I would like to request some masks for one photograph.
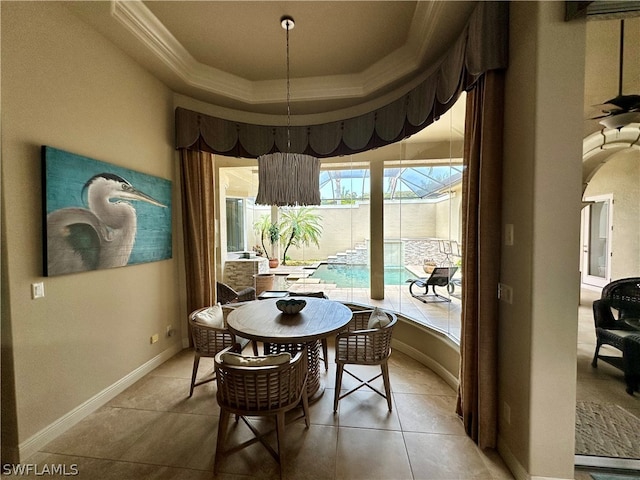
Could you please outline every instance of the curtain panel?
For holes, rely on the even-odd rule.
[[[416,87],[389,104],[366,114],[329,123],[304,126],[292,126],[290,132],[291,145],[290,152],[310,155],[319,158],[352,154],[394,143],[419,131],[435,121],[453,105],[460,92],[470,88],[482,74],[490,70],[506,68],[508,59],[508,2],[479,2],[458,39],[440,61],[427,70],[426,78]],[[264,154],[287,151],[287,126],[255,125],[215,117],[178,107],[175,112],[176,130],[176,148],[203,151],[237,157],[256,158]]]
[[[498,301],[496,294],[500,271],[501,231],[501,216],[504,71],[491,71],[484,75],[467,95],[464,156],[463,189],[462,279],[461,358],[457,404],[457,413],[461,416],[467,434],[482,448],[495,448],[497,439],[497,411]]]
[[[187,305],[188,312],[214,304],[215,280],[215,233],[214,224],[215,186],[214,177],[215,173],[213,157],[210,153],[185,150],[181,150],[181,163],[183,218],[183,226],[185,258]]]

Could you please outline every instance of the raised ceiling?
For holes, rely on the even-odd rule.
[[[165,1],[116,2],[68,2],[70,8],[178,93],[224,108],[246,112],[281,115],[286,111],[286,33],[279,23],[282,15],[291,15],[295,21],[295,27],[290,33],[291,106],[294,114],[317,114],[374,103],[380,98],[391,97],[424,74],[427,67],[442,57],[464,27],[476,3],[472,1]]]
[[[253,114],[284,115],[286,111],[286,34],[279,23],[282,15],[291,15],[297,24],[290,34],[291,60],[291,110],[293,116],[320,115],[338,111],[364,113],[388,103],[427,73],[430,65],[440,59],[464,27],[477,1],[297,1],[67,1],[67,6],[177,93],[212,106],[220,116],[244,121]],[[602,128],[597,122],[587,118],[599,112],[594,106],[616,96],[618,82],[619,18],[612,20],[588,22],[585,94],[585,136]],[[640,20],[636,9],[626,13],[624,93],[638,93]],[[427,129],[438,138],[450,135],[452,126],[461,136],[463,107],[449,125],[440,127],[442,133],[438,136],[436,124]]]

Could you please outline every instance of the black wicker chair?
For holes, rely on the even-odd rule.
[[[596,369],[598,359],[602,360],[623,371],[625,380],[627,393],[632,395],[640,386],[640,277],[634,277],[617,280],[608,284],[602,291],[601,298],[593,303],[594,318],[597,341],[592,366]],[[599,353],[602,345],[609,345],[621,351],[623,356],[606,356]]]

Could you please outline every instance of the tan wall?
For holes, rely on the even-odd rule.
[[[3,346],[10,343],[13,349],[18,437],[20,444],[164,351],[181,343],[181,335],[164,338],[167,323],[178,328],[184,316],[178,266],[180,225],[179,185],[174,169],[172,97],[168,89],[57,2],[2,2],[2,199],[5,210],[5,235],[3,271],[9,285],[3,285],[2,325],[10,324],[12,339],[3,338]],[[174,259],[134,266],[47,278],[42,277],[42,231],[40,147],[44,144],[174,181]],[[30,284],[44,281],[45,299],[30,299]],[[150,335],[160,333],[160,341],[150,345]],[[3,370],[3,390],[9,387]]]
[[[613,194],[614,203],[613,208],[611,247],[612,251],[611,264],[611,278],[616,279],[640,275],[640,157],[640,152],[636,149],[629,149],[612,155],[607,161],[596,173],[589,183],[584,193],[584,197],[608,194]]]
[[[501,281],[513,287],[513,304],[500,303],[499,367],[499,450],[519,478],[573,478],[576,368],[577,316],[579,296],[578,258],[582,137],[585,25],[583,21],[563,22],[564,4],[560,2],[512,2],[510,8],[510,63],[506,78],[505,149],[503,193],[503,224],[514,224],[514,246],[502,246]],[[506,403],[510,408],[510,421],[504,415]]]
[[[454,240],[458,240],[460,208],[459,203],[460,195],[452,199],[434,203],[428,203],[408,201],[385,203],[384,210],[385,229],[384,233],[385,239],[411,238],[416,239],[433,238],[448,238],[450,231]],[[369,203],[361,203],[354,205],[318,207],[314,209],[322,218],[323,229],[319,249],[312,245],[298,249],[292,248],[286,254],[293,259],[300,260],[306,259],[323,260],[328,256],[354,248],[355,245],[369,240]],[[254,236],[252,224],[264,214],[270,214],[270,207],[258,207],[247,213],[246,224],[249,246],[259,243],[259,239]],[[438,232],[444,236],[438,237]]]

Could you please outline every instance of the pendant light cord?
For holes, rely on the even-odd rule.
[[[290,66],[289,43],[289,37],[290,23],[291,22],[287,21],[286,26],[286,86],[287,120],[287,153],[290,153],[291,146],[290,129]]]

